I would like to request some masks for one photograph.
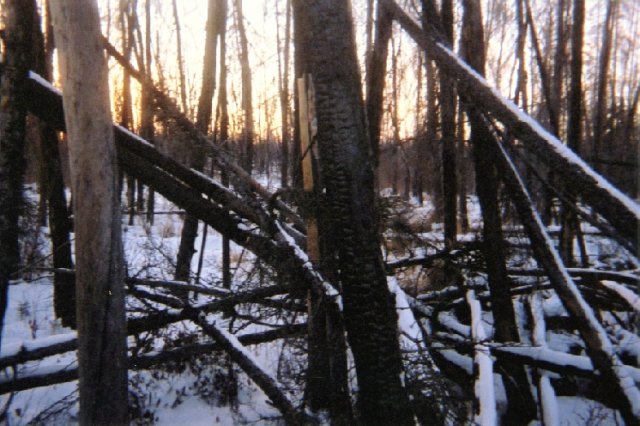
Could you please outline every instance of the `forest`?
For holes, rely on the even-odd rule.
[[[236,424],[277,425],[640,425],[640,197],[639,192],[640,132],[640,1],[629,0],[0,0],[0,423],[9,425]]]

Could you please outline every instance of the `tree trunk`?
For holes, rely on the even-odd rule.
[[[212,114],[212,101],[215,90],[216,76],[216,66],[217,40],[220,29],[221,0],[208,0],[208,17],[206,29],[206,38],[203,64],[202,83],[198,106],[196,121],[196,126],[204,135],[210,131]],[[187,214],[184,221],[176,263],[175,280],[189,281],[191,269],[191,262],[195,252],[194,243],[197,236],[198,222],[192,215]],[[200,171],[204,170],[206,155],[205,147],[195,147],[190,154],[190,167]]]
[[[457,183],[455,145],[455,111],[456,97],[454,89],[454,81],[449,77],[444,69],[440,69],[440,95],[442,146],[441,154],[442,160],[442,182],[444,225],[444,234],[445,248],[450,250],[455,246],[457,231],[456,187]],[[447,38],[453,44],[453,34],[454,16],[452,0],[443,0],[441,10],[441,22]]]
[[[97,3],[80,0],[70,0],[51,4],[66,101],[64,105],[70,157],[71,186],[74,197],[74,222],[75,226],[78,341],[80,408],[79,420],[81,424],[125,424],[128,420],[126,323],[124,301],[124,278],[120,215],[117,191],[117,165],[110,112],[107,61],[104,55]]]
[[[21,0],[6,0],[4,7],[4,41],[5,47],[3,68],[0,78],[0,343],[7,304],[9,280],[14,279],[20,263],[19,238],[19,220],[23,207],[23,179],[25,167],[24,144],[26,121],[26,104],[25,87],[27,75],[31,61],[33,25],[33,17],[35,13],[33,2]]]
[[[607,100],[607,88],[612,46],[613,44],[613,31],[617,6],[619,2],[617,1],[608,0],[604,25],[603,23],[602,43],[598,67],[597,96],[594,114],[593,143],[593,148],[592,159],[595,166],[600,158],[604,133],[605,132]]]
[[[579,155],[582,143],[582,118],[583,114],[582,103],[582,55],[584,34],[585,6],[584,0],[574,0],[573,7],[573,22],[571,38],[572,45],[570,86],[568,106],[567,143],[572,150]],[[574,253],[573,249],[574,241],[579,224],[577,217],[571,209],[562,206],[561,219],[560,252],[565,264],[570,267],[574,265]],[[576,200],[572,198],[569,202]]]
[[[44,122],[40,122],[40,138],[38,147],[43,163],[43,189],[48,205],[49,224],[52,247],[52,258],[54,268],[73,268],[70,238],[71,226],[66,199],[64,182],[58,144],[58,138],[54,129]],[[54,308],[56,316],[61,319],[63,326],[76,328],[75,280],[64,274],[54,273]],[[40,20],[36,11],[33,30],[37,33],[34,39],[35,63],[33,69],[51,82],[53,65],[48,62],[49,56],[45,50],[44,36],[40,29]],[[48,37],[53,38],[52,28],[49,21],[47,27]],[[53,50],[53,44],[48,47]],[[37,10],[35,4],[32,9]]]
[[[294,15],[301,27],[314,37],[302,45],[308,58],[316,93],[316,109],[318,128],[317,138],[320,160],[320,191],[323,195],[320,234],[330,256],[326,260],[326,265],[337,278],[342,290],[345,324],[355,363],[359,392],[358,405],[362,424],[414,424],[407,396],[401,381],[402,367],[397,331],[397,316],[388,290],[380,250],[375,214],[372,164],[355,47],[350,4],[339,0],[320,0],[303,3],[297,0]]]
[[[379,157],[380,135],[383,110],[383,98],[387,69],[387,60],[389,43],[392,33],[392,22],[389,15],[385,12],[385,8],[378,5],[376,12],[375,39],[373,42],[373,46],[367,58],[366,87],[367,92],[366,99],[366,108],[374,165],[376,170],[379,163]]]
[[[282,60],[278,50],[279,78],[280,87],[279,90],[282,128],[281,135],[282,140],[281,144],[281,187],[284,188],[288,187],[289,179],[289,156],[289,148],[291,136],[290,122],[289,118],[290,112],[290,103],[289,99],[290,95],[289,81],[291,32],[291,0],[287,0],[285,4],[285,31],[283,43],[283,55]],[[279,24],[278,26],[278,39],[279,37]]]
[[[150,143],[154,143],[154,115],[152,101],[152,96],[147,85],[142,87],[140,110],[141,121],[140,128],[140,135]],[[152,61],[151,30],[151,0],[145,0],[145,62],[145,75],[149,82],[151,82],[152,70],[151,65]],[[153,187],[148,187],[146,211],[146,219],[149,224],[153,225],[155,200],[154,191]]]
[[[253,113],[252,90],[252,79],[249,59],[248,42],[246,34],[242,4],[243,0],[235,0],[236,18],[236,25],[238,30],[240,45],[240,58],[242,81],[242,92],[241,99],[242,109],[244,113],[241,144],[241,164],[250,175],[252,171],[254,152],[254,132]]]
[[[177,0],[172,0],[172,5],[176,34],[176,42],[177,54],[178,70],[180,90],[180,95],[182,110],[185,114],[188,113],[187,95],[186,93],[187,89],[184,68],[184,64],[182,50],[182,45],[181,28],[177,6]]]
[[[515,313],[510,293],[510,282],[507,274],[505,252],[498,197],[499,183],[494,154],[490,144],[492,136],[486,127],[482,118],[475,109],[468,109],[471,126],[471,140],[476,176],[476,187],[483,220],[483,252],[487,270],[496,340],[502,342],[519,342]],[[509,404],[505,420],[507,424],[525,424],[536,416],[536,412],[525,371],[520,365],[505,363],[502,377],[507,393]],[[461,46],[468,62],[479,74],[484,74],[485,62],[485,51],[480,4],[478,0],[464,0],[463,30]]]

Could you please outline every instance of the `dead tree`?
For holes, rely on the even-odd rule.
[[[491,137],[477,111],[466,106],[471,125],[471,140],[476,178],[476,191],[480,203],[483,222],[482,234],[484,259],[486,264],[491,298],[496,340],[503,342],[519,342],[516,318],[510,291],[510,282],[506,269],[506,253],[504,245],[498,197],[499,180],[493,152],[490,145]],[[504,364],[503,382],[507,391],[509,402],[506,419],[511,423],[530,420],[536,418],[525,370],[515,364]],[[464,5],[462,39],[461,46],[467,62],[480,74],[484,75],[485,59],[485,52],[480,3],[474,0],[465,0]]]
[[[97,3],[84,1],[69,1],[64,3],[56,2],[51,3],[57,45],[60,53],[63,83],[67,101],[64,105],[71,166],[71,185],[73,198],[77,272],[76,276],[80,405],[80,424],[125,423],[128,419],[127,360],[123,261],[119,204],[118,203],[116,154],[110,112],[107,62],[104,54]]]
[[[320,192],[323,196],[320,223],[320,236],[328,254],[326,266],[337,279],[343,296],[345,326],[355,362],[358,383],[360,416],[363,423],[393,424],[414,424],[407,396],[400,379],[402,368],[397,331],[397,316],[390,298],[381,256],[375,215],[372,160],[360,84],[360,76],[356,55],[350,3],[341,1],[322,0],[311,2],[299,2],[299,7],[294,8],[294,17],[310,36],[302,45],[308,58],[316,93],[315,107],[318,126],[317,141],[320,160]]]
[[[242,109],[244,114],[241,141],[241,164],[250,175],[252,171],[254,152],[254,132],[253,113],[252,90],[252,78],[249,60],[248,42],[245,28],[244,17],[242,9],[242,0],[235,0],[235,7],[236,25],[238,32],[240,48],[240,60],[242,79],[242,90],[241,99]]]
[[[52,248],[52,258],[54,268],[73,268],[70,237],[71,225],[67,204],[60,156],[56,131],[45,122],[39,121],[38,125],[39,129],[38,146],[42,163],[41,167],[42,179],[41,196],[46,199]],[[54,273],[54,308],[56,316],[61,319],[63,325],[75,328],[75,282],[63,274]],[[34,5],[34,21],[33,30],[35,31],[33,41],[33,69],[49,81],[52,79],[52,68],[51,57],[46,49],[53,50],[53,31],[50,20],[50,13],[48,13],[46,29],[49,44],[46,48],[45,41],[40,25],[40,18]]]
[[[442,141],[441,141],[443,210],[444,224],[444,235],[445,247],[449,249],[455,248],[457,231],[457,201],[456,196],[457,184],[455,139],[456,129],[455,121],[456,99],[453,81],[448,77],[445,70],[440,69],[440,100]],[[444,0],[441,7],[441,18],[442,26],[449,43],[453,44],[453,30],[454,16],[452,0]]]
[[[32,51],[33,17],[35,12],[33,1],[10,0],[5,3],[4,11],[5,25],[4,35],[5,51],[5,61],[2,65],[3,70],[0,76],[0,287],[0,338],[7,303],[9,280],[14,279],[20,263],[20,254],[18,241],[19,231],[18,221],[23,209],[23,178],[25,166],[24,151],[24,143],[26,120],[25,87],[27,75],[31,63],[30,56]]]
[[[211,128],[212,112],[212,100],[214,95],[216,82],[216,61],[218,38],[221,23],[220,14],[220,0],[208,0],[208,17],[206,29],[206,36],[201,89],[197,112],[196,125],[200,132],[207,134]],[[189,281],[192,258],[195,252],[194,243],[197,236],[198,222],[193,216],[187,215],[184,221],[176,263],[175,280]],[[201,172],[204,168],[208,150],[203,146],[192,148],[190,158],[190,167]]]

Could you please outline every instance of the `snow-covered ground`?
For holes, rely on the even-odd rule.
[[[181,423],[187,425],[279,424],[281,419],[264,394],[236,367],[232,369],[238,383],[236,403],[230,405],[221,399],[221,383],[229,372],[230,361],[223,355],[211,354],[189,363],[169,364],[149,370],[131,370],[129,374],[131,399],[138,410],[136,422],[142,424],[176,425]],[[53,313],[53,289],[51,273],[34,273],[29,280],[16,281],[11,284],[0,358],[15,353],[22,348],[29,349],[75,338],[74,331],[62,326]],[[123,236],[129,277],[161,279],[172,279],[174,261],[179,242],[183,216],[171,205],[156,194],[157,210],[172,213],[157,215],[153,227],[137,217],[133,226],[127,225],[128,217],[123,217]],[[32,424],[75,424],[77,408],[77,382],[68,382],[0,396],[0,408],[5,407],[5,424],[12,426]],[[302,398],[299,378],[304,359],[300,349],[280,342],[248,347],[255,360],[271,374],[281,380],[294,403]],[[577,397],[557,396],[556,401],[557,409],[549,419],[562,426],[616,424],[615,413],[597,402]],[[398,308],[403,347],[408,352],[420,350],[421,331],[410,309],[413,299],[403,293],[399,278],[388,280]],[[587,233],[586,240],[592,263],[597,267],[620,265],[628,268],[635,265],[628,257],[622,256],[614,242]],[[475,317],[483,327],[472,333],[470,327],[446,311],[439,314],[439,321],[463,336],[478,338],[477,348],[486,348],[481,342],[492,337],[491,318],[487,311],[482,311],[474,296]],[[192,323],[186,321],[174,325],[144,346],[139,339],[130,338],[129,347],[143,347],[148,351],[160,351],[171,345],[174,339],[206,340]],[[9,368],[0,373],[0,382],[12,377],[76,367],[74,351],[21,365],[17,370]],[[220,282],[221,257],[221,236],[209,229],[204,249],[203,264],[200,282],[207,285],[218,286]],[[243,261],[235,273],[236,282],[259,279],[249,273],[255,262],[251,254],[232,244],[232,262]],[[548,353],[567,352],[576,346],[578,339],[573,335],[546,332]],[[640,339],[622,328],[611,325],[618,339],[618,344],[626,346],[628,355],[640,358]],[[216,326],[243,334],[264,330],[259,326],[240,319],[230,324],[228,318],[217,315]],[[567,315],[556,295],[549,293],[540,303],[541,315],[562,316]],[[469,197],[469,212],[472,231],[461,237],[464,242],[477,238],[480,213],[476,197]],[[429,223],[429,230],[419,225],[421,240],[434,243],[433,251],[439,247],[441,224]],[[483,386],[494,385],[495,403],[499,412],[505,401],[504,389],[498,375],[491,374]],[[420,218],[431,218],[433,207],[428,204],[412,211],[408,217],[411,224],[420,223]],[[48,228],[41,228],[39,255],[46,259],[38,266],[48,266]],[[443,351],[443,355],[457,360],[459,364],[471,369],[471,359],[453,351]],[[193,259],[192,270],[197,270],[203,235],[202,224],[195,245],[198,251]],[[621,287],[620,293],[637,305],[637,294]],[[127,301],[130,308],[140,307],[139,303],[132,299]],[[283,318],[264,318],[267,322],[283,321]],[[588,360],[585,356],[572,358],[575,362]],[[517,267],[535,267],[530,261]],[[516,309],[523,311],[523,303],[516,303]],[[394,259],[395,254],[390,252],[388,260]],[[586,226],[584,231],[594,231]]]

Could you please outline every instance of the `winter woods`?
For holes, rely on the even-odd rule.
[[[137,424],[206,421],[306,424],[540,424],[640,422],[640,341],[638,337],[638,142],[640,6],[631,1],[423,0],[414,4],[391,0],[295,0],[166,2],[139,0],[72,2],[2,0],[0,75],[0,379],[2,418],[10,424],[37,422]]]

